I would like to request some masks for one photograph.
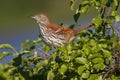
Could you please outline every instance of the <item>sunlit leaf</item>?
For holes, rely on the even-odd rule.
[[[35,65],[35,72],[37,72],[41,69],[45,67],[43,66],[46,66],[48,64],[48,60],[44,60],[39,62]]]
[[[102,57],[102,55],[97,53],[95,54],[90,54],[88,58],[91,59],[95,58]]]
[[[70,0],[70,7],[72,11],[74,7],[74,5],[76,0]]]
[[[99,78],[101,78],[102,77],[97,74],[91,74],[89,79],[87,80],[103,80]]]
[[[14,47],[9,44],[0,44],[0,49],[10,49],[14,51],[15,51]]]
[[[33,41],[34,43],[38,43],[42,41],[42,40],[43,39],[39,38]]]
[[[117,6],[118,6],[118,0],[112,0],[114,1],[114,5]]]
[[[83,71],[86,69],[85,66],[79,66],[77,71],[79,75],[82,75]]]
[[[1,53],[0,54],[0,60],[7,56],[14,53],[10,52],[3,52]]]
[[[115,21],[118,22],[120,21],[120,15],[116,15],[118,16],[115,16]]]
[[[90,76],[90,72],[88,71],[84,72],[83,72],[81,77],[84,78],[88,78]]]
[[[104,57],[112,58],[110,57],[112,57],[112,53],[110,51],[103,49],[102,49]]]
[[[51,49],[51,47],[47,46],[45,48],[45,52],[49,52]]]
[[[70,79],[71,80],[80,80],[76,77],[78,76],[76,76]]]
[[[81,5],[84,6],[89,5],[90,1],[88,0],[83,0],[85,1],[81,2]]]
[[[102,19],[99,17],[95,17],[97,18],[93,18],[92,22],[96,25],[101,25],[102,23]]]
[[[54,80],[54,76],[55,76],[52,70],[50,70],[47,75],[47,80]]]
[[[86,58],[81,57],[77,57],[76,59],[75,57],[75,61],[80,64],[86,64],[87,62]]]
[[[94,63],[103,63],[105,61],[101,58],[95,58],[91,61]]]
[[[62,64],[59,70],[59,71],[62,75],[66,72],[68,67],[67,66],[66,64]]]
[[[103,70],[105,68],[105,64],[101,63],[97,64],[94,64],[93,68],[97,70]]]
[[[87,13],[89,6],[87,5],[83,7],[80,7],[82,8],[78,11],[81,13]]]
[[[31,40],[27,40],[22,43],[21,44],[20,48],[21,52],[25,47],[29,46],[27,45],[32,43],[32,41]]]
[[[117,11],[112,11],[111,16],[115,16],[119,13]]]

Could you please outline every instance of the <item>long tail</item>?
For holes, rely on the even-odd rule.
[[[79,33],[81,31],[92,26],[93,24],[94,23],[90,23],[76,30],[74,30],[75,35]]]

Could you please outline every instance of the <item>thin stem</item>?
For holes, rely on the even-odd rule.
[[[120,2],[120,0],[118,0],[118,4],[115,9],[116,10],[118,10]]]

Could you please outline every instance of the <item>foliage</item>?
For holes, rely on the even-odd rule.
[[[76,9],[74,9],[74,5],[76,4],[77,0],[70,0],[70,4],[71,10],[75,12],[74,19],[76,23],[72,25],[76,25],[78,22],[79,16],[82,14],[88,13],[91,7],[96,9],[98,13],[98,15],[93,18],[92,23],[95,23],[94,24],[91,29],[92,30],[85,30],[81,31],[71,43],[67,45],[61,46],[55,49],[52,48],[48,46],[42,42],[41,37],[36,40],[27,40],[22,43],[21,42],[20,51],[18,52],[9,44],[1,44],[0,47],[1,50],[0,57],[1,60],[7,56],[10,55],[14,56],[12,57],[14,58],[4,65],[0,64],[0,80],[111,80],[119,80],[120,78],[120,52],[118,42],[119,34],[116,34],[116,29],[115,29],[113,24],[120,21],[120,16],[117,11],[119,6],[120,1],[118,0],[84,0],[79,2],[79,7]],[[38,47],[42,47],[43,50],[37,50]]]

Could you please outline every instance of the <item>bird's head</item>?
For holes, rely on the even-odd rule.
[[[31,17],[37,21],[37,23],[40,23],[45,25],[49,24],[49,20],[47,16],[48,15],[42,14],[38,14],[34,16]]]

